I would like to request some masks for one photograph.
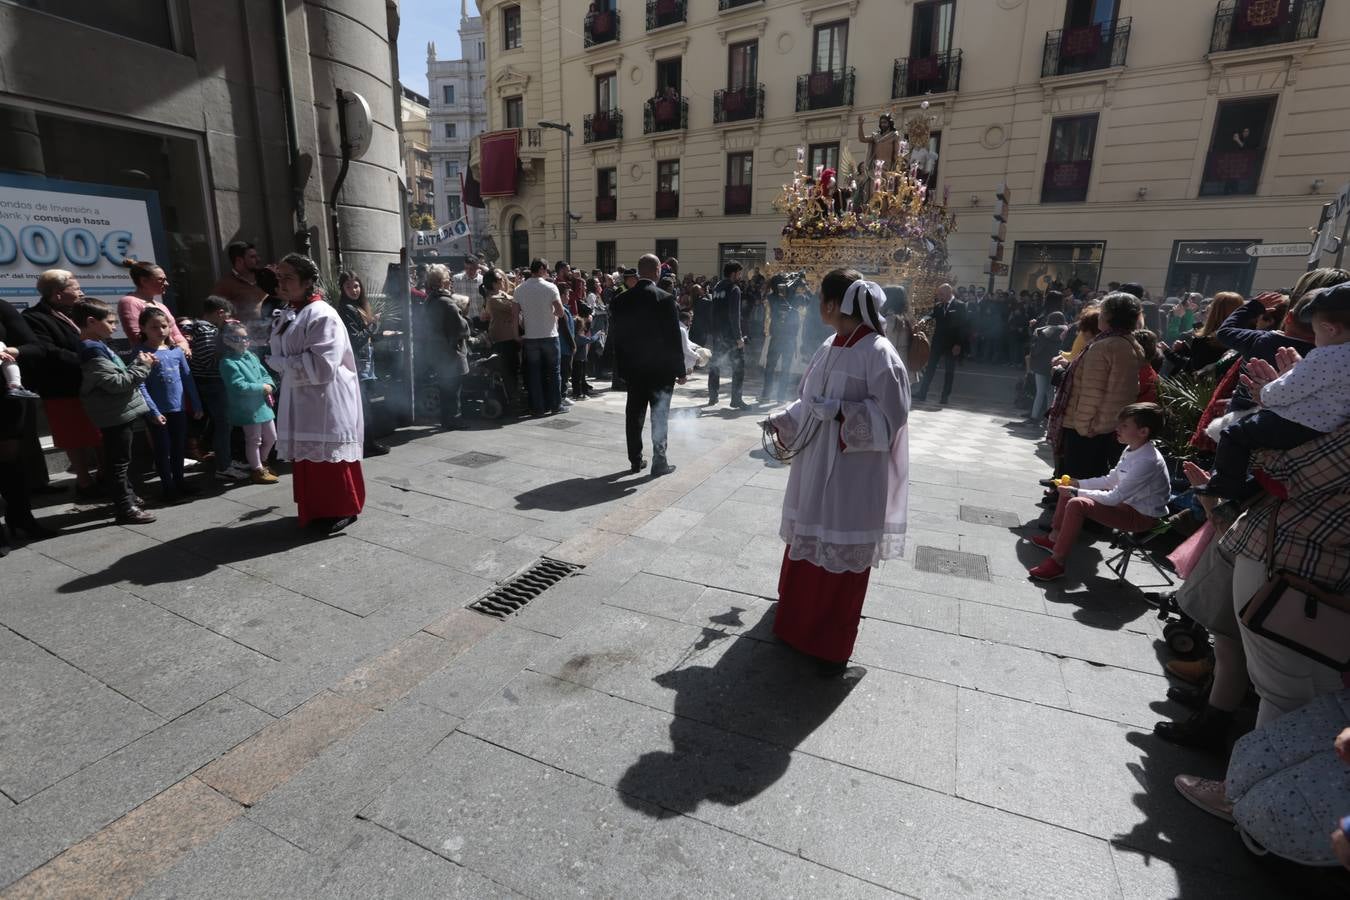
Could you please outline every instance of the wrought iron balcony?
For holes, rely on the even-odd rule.
[[[1132,19],[1128,17],[1109,22],[1074,28],[1050,30],[1047,34],[1043,56],[1042,77],[1072,74],[1125,65]]]
[[[1220,0],[1217,6],[1210,47],[1211,53],[1314,39],[1318,36],[1325,0],[1256,0]]]
[[[892,100],[932,93],[956,92],[959,88],[962,56],[962,51],[958,49],[932,56],[901,58],[894,60]]]
[[[648,0],[646,10],[646,29],[651,30],[687,21],[687,0]]]
[[[584,130],[584,143],[591,143],[621,139],[623,135],[623,112],[616,108],[585,115],[583,120]]]
[[[1200,191],[1200,196],[1251,195],[1257,192],[1264,159],[1264,150],[1257,149],[1244,149],[1211,150],[1207,157],[1203,180]]]
[[[678,217],[679,201],[679,191],[665,191],[657,190],[655,197],[655,218],[671,218]]]
[[[718,5],[719,11],[725,11],[740,7],[758,3],[762,3],[762,0],[718,0]]]
[[[686,129],[688,122],[688,100],[682,96],[662,96],[649,99],[644,106],[644,133],[648,134]]]
[[[584,20],[584,47],[589,48],[600,44],[618,41],[620,34],[620,15],[617,11],[609,10],[600,11],[587,13]]]
[[[714,92],[714,123],[721,123],[764,118],[764,85],[760,84],[736,89],[719,90]]]
[[[799,76],[797,83],[796,110],[799,112],[843,106],[851,106],[853,102],[855,73],[851,66],[841,71],[823,71]]]
[[[752,190],[750,185],[727,185],[725,188],[724,215],[739,215],[751,213],[752,199]]]
[[[597,221],[613,221],[617,219],[617,198],[612,196],[610,197],[596,197],[595,206],[595,217]]]
[[[1082,161],[1046,161],[1041,198],[1041,203],[1070,202],[1080,202],[1086,200],[1092,165],[1091,159]]]

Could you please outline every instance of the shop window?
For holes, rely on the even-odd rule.
[[[72,2],[68,0],[10,0],[17,5],[145,43],[187,54],[193,53],[190,43],[189,29],[177,27],[183,21],[180,0],[119,0],[115,2]]]
[[[1087,290],[1097,290],[1104,257],[1105,242],[1016,242],[1014,249],[1009,286],[1014,292],[1039,290],[1043,292],[1058,284],[1061,288],[1070,288],[1078,282]]]
[[[1217,113],[1215,127],[1207,157],[1200,196],[1256,194],[1258,188],[1275,105],[1275,97],[1220,102]]]
[[[1059,118],[1052,121],[1050,148],[1045,167],[1041,199],[1042,203],[1067,202],[1080,202],[1086,200],[1091,171],[1098,119],[1097,114],[1085,116]]]
[[[502,12],[503,32],[503,49],[508,50],[518,49],[522,46],[521,23],[521,8],[517,5],[504,7]]]
[[[18,129],[35,134],[37,139],[23,142],[0,140],[0,195],[10,199],[25,191],[71,221],[40,222],[0,218],[0,248],[15,247],[14,256],[0,251],[0,295],[22,304],[35,299],[33,286],[38,273],[52,267],[73,270],[87,294],[114,301],[132,288],[128,272],[107,254],[124,255],[158,263],[164,268],[171,284],[165,300],[178,313],[197,314],[224,262],[208,207],[200,144],[193,138],[154,134],[29,109],[0,105],[0,134]],[[30,239],[26,252],[18,233],[28,225],[43,230],[49,241]],[[136,237],[121,250],[115,241],[102,246],[110,234],[129,230]],[[236,236],[256,241],[261,235],[247,233]]]

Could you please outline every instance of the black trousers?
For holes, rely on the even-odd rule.
[[[129,474],[134,431],[134,423],[125,423],[120,425],[101,428],[105,465],[107,469],[110,495],[119,515],[128,513],[135,507],[135,496],[132,487]]]
[[[1123,449],[1113,432],[1094,436],[1083,436],[1071,428],[1063,427],[1062,432],[1063,460],[1061,467],[1062,473],[1076,479],[1100,477],[1109,473],[1119,459]]]
[[[797,334],[780,337],[771,334],[768,346],[763,377],[763,399],[768,399],[774,396],[773,386],[777,377],[778,381],[776,398],[780,401],[785,400],[790,387],[791,373],[794,351],[797,345]]]
[[[186,450],[187,426],[187,413],[181,410],[176,412],[163,412],[166,422],[163,426],[156,423],[150,424],[150,434],[161,490],[167,495],[173,496],[184,487],[184,458]]]
[[[731,396],[733,402],[741,402],[745,368],[745,357],[744,348],[737,348],[735,342],[724,338],[716,338],[714,342],[714,350],[708,370],[708,384],[709,398],[715,402],[718,398],[722,365],[730,364],[731,369]]]
[[[587,358],[574,356],[571,373],[572,395],[573,399],[579,399],[585,395],[589,388],[586,380]]]
[[[625,425],[628,457],[634,464],[642,459],[643,445],[642,433],[648,408],[651,410],[653,455],[657,459],[665,459],[667,454],[668,414],[674,387],[674,382],[655,383],[628,379],[625,414]]]
[[[498,358],[504,383],[509,401],[514,404],[520,396],[521,346],[518,341],[500,341],[493,344],[493,352]]]
[[[923,401],[927,399],[929,389],[934,378],[939,364],[945,360],[944,378],[941,399],[944,403],[948,401],[953,387],[957,358],[949,348],[941,352],[934,350],[924,370],[922,380],[917,393],[913,396],[915,400]]]
[[[1245,482],[1251,454],[1257,449],[1288,450],[1320,437],[1322,433],[1312,428],[1286,419],[1271,410],[1264,409],[1230,424],[1223,429],[1215,452],[1214,463],[1215,475],[1211,482],[1211,489],[1237,488]]]

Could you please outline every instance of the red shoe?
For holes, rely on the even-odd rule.
[[[1065,573],[1065,567],[1051,558],[1030,570],[1028,574],[1030,578],[1041,581],[1049,581],[1061,578]]]
[[[1055,545],[1055,541],[1051,539],[1048,535],[1037,535],[1029,538],[1031,543],[1039,547],[1048,551],[1053,552]]]

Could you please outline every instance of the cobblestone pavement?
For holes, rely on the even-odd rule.
[[[446,434],[408,428],[390,455],[367,462],[368,512],[342,537],[312,542],[296,532],[288,486],[245,486],[162,512],[156,525],[115,528],[92,512],[63,512],[64,535],[0,559],[0,882],[7,897],[563,897],[1241,897],[1279,894],[1229,830],[1187,805],[1170,787],[1175,773],[1219,774],[1216,762],[1154,740],[1152,722],[1181,712],[1164,702],[1156,621],[1138,597],[1098,572],[1102,545],[1084,551],[1069,579],[1046,591],[1024,579],[1032,555],[1011,526],[1035,519],[1041,463],[1034,438],[1005,414],[927,406],[912,416],[912,529],[907,556],[876,571],[854,660],[868,669],[856,686],[827,682],[770,635],[781,545],[775,534],[787,471],[761,452],[755,414],[699,408],[699,380],[679,390],[671,423],[673,474],[657,480],[627,474],[620,394],[580,402],[568,415]],[[542,556],[584,565],[502,623],[462,607]]]

